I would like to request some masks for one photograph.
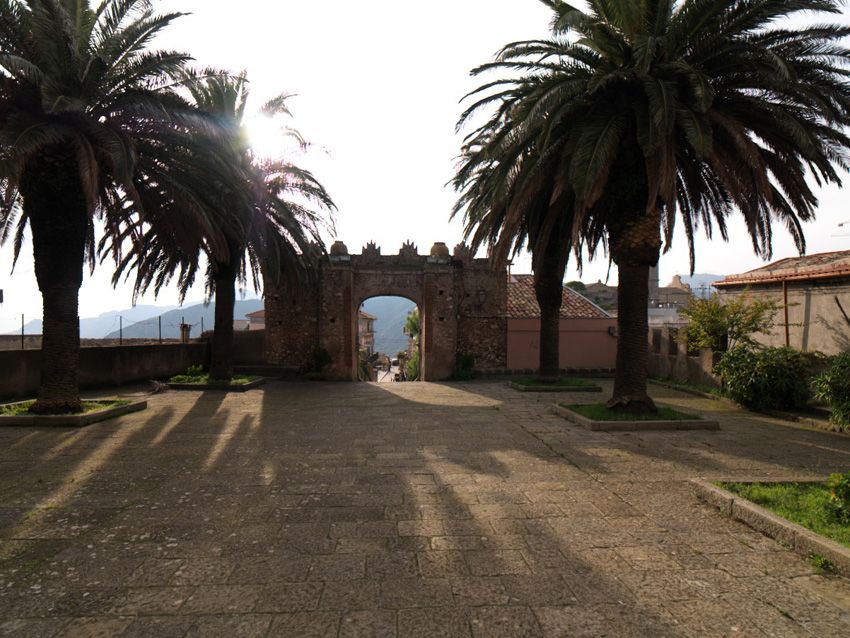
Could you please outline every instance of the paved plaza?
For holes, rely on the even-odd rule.
[[[228,636],[850,636],[850,581],[818,573],[804,558],[698,502],[687,483],[688,478],[816,478],[850,467],[850,437],[814,432],[662,388],[652,388],[656,399],[718,417],[720,432],[596,433],[585,431],[550,413],[557,395],[520,394],[501,383],[318,384],[278,382],[244,394],[172,392],[150,396],[148,410],[83,429],[0,428],[0,636]]]

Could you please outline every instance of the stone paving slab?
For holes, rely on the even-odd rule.
[[[653,387],[652,394],[665,403],[721,422],[721,431],[603,433],[573,425],[551,413],[550,398],[515,392],[500,383],[390,384],[302,384],[275,382],[243,394],[184,392],[150,396],[148,410],[72,432],[41,427],[0,429],[0,636],[651,636],[850,636],[850,582],[817,572],[804,558],[694,498],[687,480],[698,476],[816,478],[850,468],[850,438],[785,426],[782,421],[665,388]]]

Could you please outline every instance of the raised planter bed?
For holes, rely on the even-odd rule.
[[[176,383],[168,382],[168,387],[173,390],[183,391],[187,390],[200,391],[211,390],[216,391],[239,392],[245,392],[256,388],[265,384],[268,378],[260,377],[247,383],[237,384],[226,382],[188,383]]]
[[[819,534],[796,523],[792,522],[745,498],[704,479],[699,478],[689,480],[697,497],[729,517],[744,523],[756,530],[772,538],[806,558],[817,556],[829,561],[831,570],[845,577],[850,577],[850,548]],[[804,481],[794,480],[780,481],[772,478],[768,481],[751,481],[761,483],[816,483],[816,481]],[[721,482],[731,483],[735,481],[730,480]]]
[[[748,410],[796,423],[815,429],[836,434],[846,434],[833,429],[829,423],[830,409],[817,406],[810,406],[804,410],[794,412],[783,410],[773,410],[769,409],[757,410],[743,406],[730,399],[719,394],[714,394],[680,384],[671,383],[657,379],[649,379],[649,383],[691,395],[722,402],[731,406]]]
[[[686,415],[694,418],[639,420],[598,420],[587,417],[557,402],[553,407],[554,412],[560,416],[578,425],[594,431],[661,431],[684,430],[719,430],[719,422],[712,420],[703,419],[695,415]]]
[[[733,401],[719,394],[716,394],[681,384],[672,383],[658,379],[648,379],[648,383],[694,396],[714,400],[721,401],[733,406],[740,407]]]
[[[602,388],[588,381],[571,379],[556,383],[548,384],[525,380],[512,380],[508,382],[508,386],[520,392],[602,392]]]
[[[130,413],[147,409],[147,400],[132,400],[125,404],[75,415],[32,415],[28,414],[12,415],[0,415],[0,426],[9,426],[26,427],[41,426],[64,427],[81,427],[110,419]],[[116,399],[94,399],[89,402],[112,402]],[[23,405],[29,402],[16,402],[8,405]]]

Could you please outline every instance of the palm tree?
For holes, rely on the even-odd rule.
[[[510,135],[511,123],[498,116],[467,137],[454,185],[461,193],[452,215],[463,212],[465,220],[465,236],[474,252],[486,245],[495,263],[501,267],[510,254],[517,254],[527,247],[531,251],[535,294],[540,310],[540,339],[539,372],[541,378],[551,380],[557,378],[560,368],[560,312],[562,304],[563,282],[571,245],[571,199],[567,193],[553,199],[554,179],[550,172],[556,165],[536,162],[535,149],[516,144],[517,137]]]
[[[138,295],[153,286],[156,292],[175,277],[182,298],[194,282],[204,262],[207,295],[215,298],[215,316],[210,373],[211,379],[228,380],[233,376],[233,317],[237,282],[244,286],[251,282],[256,291],[260,290],[262,280],[276,285],[283,274],[294,280],[309,275],[315,246],[320,242],[320,229],[330,224],[314,207],[331,214],[336,208],[325,189],[311,173],[283,160],[259,159],[252,153],[243,123],[249,92],[245,74],[233,77],[217,74],[186,83],[195,105],[226,133],[215,138],[213,155],[204,154],[195,158],[196,171],[206,172],[206,163],[212,157],[214,162],[226,157],[233,173],[223,181],[208,184],[208,190],[216,194],[219,224],[215,230],[225,239],[226,251],[219,252],[203,233],[194,233],[190,247],[176,245],[171,236],[153,232],[146,233],[142,243],[145,249],[128,255],[117,267],[113,283],[132,270],[136,272],[135,291]],[[284,94],[268,102],[260,109],[265,116],[289,115]],[[304,143],[297,131],[286,129],[285,134],[294,138],[304,147]]]
[[[28,224],[32,233],[35,271],[44,306],[41,387],[32,413],[80,412],[78,386],[79,339],[78,294],[85,260],[95,267],[95,219],[101,219],[107,235],[117,236],[138,225],[141,212],[149,228],[210,227],[199,178],[180,162],[199,153],[192,133],[208,126],[175,90],[175,81],[190,58],[184,53],[147,50],[152,39],[182,14],[155,15],[148,0],[105,0],[97,4],[80,0],[0,0],[0,201],[0,242],[13,238],[16,259]],[[123,245],[117,240],[112,245],[117,258]],[[218,252],[217,238],[209,232]]]
[[[728,0],[589,0],[587,13],[559,0],[541,0],[553,10],[553,35],[551,39],[508,44],[491,63],[474,71],[507,70],[515,75],[482,86],[474,110],[494,103],[516,146],[535,149],[536,166],[556,162],[549,188],[574,192],[571,236],[575,248],[606,249],[619,270],[617,371],[610,408],[655,411],[655,406],[646,393],[648,269],[657,263],[662,245],[669,250],[678,217],[688,241],[694,266],[694,234],[701,225],[709,238],[715,231],[728,240],[727,221],[735,212],[742,214],[757,255],[770,257],[773,221],[784,224],[801,252],[806,248],[801,224],[814,218],[818,199],[807,179],[810,173],[817,183],[840,183],[839,169],[846,169],[850,141],[844,132],[850,120],[850,89],[847,82],[850,54],[842,42],[850,28],[830,23],[790,28],[786,20],[803,12],[837,14],[842,10],[837,0],[752,1]]]

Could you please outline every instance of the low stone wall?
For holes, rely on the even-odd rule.
[[[130,346],[80,349],[80,388],[102,388],[166,377],[183,372],[191,365],[205,364],[207,357],[208,347],[206,343]],[[0,351],[0,398],[34,397],[39,387],[41,350],[13,351]]]
[[[254,330],[252,331],[234,331],[234,362],[238,365],[266,365],[265,348],[265,330]]]
[[[649,373],[650,377],[670,379],[677,382],[718,388],[721,386],[719,379],[713,375],[713,368],[718,355],[710,350],[706,349],[701,350],[698,355],[689,355],[687,345],[679,338],[676,330],[666,327],[659,328],[655,327],[650,329],[649,342],[650,351],[649,356]]]
[[[24,335],[23,340],[23,348],[21,335],[13,335],[0,335],[0,351],[13,350],[19,351],[23,349],[38,349],[41,347],[42,335]]]

